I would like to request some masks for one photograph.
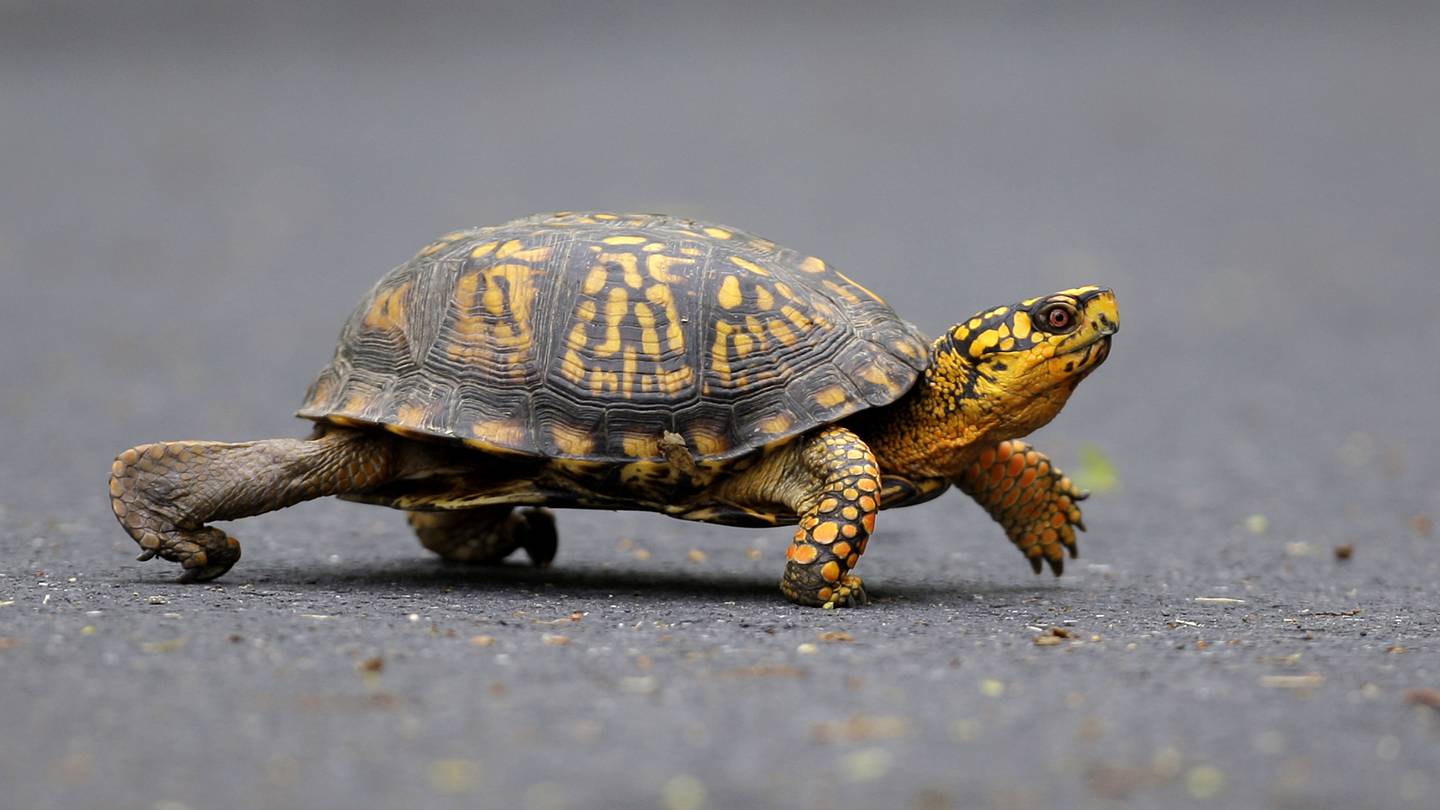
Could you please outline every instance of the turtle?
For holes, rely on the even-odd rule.
[[[1091,284],[980,311],[930,341],[874,293],[821,259],[732,227],[659,214],[560,212],[447,233],[379,280],[345,323],[332,359],[310,386],[297,415],[314,423],[310,436],[242,442],[178,441],[139,445],[117,455],[108,481],[113,513],[143,553],[182,564],[181,582],[207,581],[223,575],[241,556],[237,540],[207,522],[251,516],[327,495],[404,510],[422,545],[449,561],[493,566],[522,548],[536,565],[549,565],[558,547],[552,508],[648,510],[687,520],[742,526],[795,526],[779,588],[786,599],[804,606],[851,607],[869,601],[854,570],[872,535],[878,511],[927,502],[953,486],[977,500],[1040,574],[1043,563],[1060,576],[1067,552],[1075,557],[1083,492],[1023,437],[1052,420],[1082,380],[1106,359],[1120,319],[1113,291]]]

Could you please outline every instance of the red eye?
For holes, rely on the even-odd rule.
[[[1069,308],[1062,305],[1057,305],[1050,308],[1043,313],[1044,322],[1049,330],[1058,332],[1067,330],[1074,324],[1074,314]]]

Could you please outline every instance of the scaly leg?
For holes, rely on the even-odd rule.
[[[209,521],[235,519],[264,513],[322,496],[362,492],[395,477],[399,463],[394,441],[384,434],[334,429],[321,436],[307,440],[275,439],[241,443],[186,441],[142,445],[121,453],[113,463],[109,487],[113,511],[123,527],[142,548],[141,561],[157,556],[183,565],[182,582],[206,581],[223,575],[241,556],[238,542],[223,531],[204,525]]]
[[[809,472],[811,484],[796,491],[791,505],[801,518],[791,546],[787,550],[787,565],[780,587],[787,599],[805,606],[860,606],[868,601],[859,576],[849,575],[867,546],[879,507],[880,474],[874,454],[856,434],[845,428],[831,427],[806,440],[802,453],[803,467]]]
[[[484,565],[497,565],[516,550],[523,547],[536,567],[545,567],[553,560],[558,546],[554,518],[547,509],[529,509],[519,513],[509,506],[493,506],[453,511],[410,511],[406,518],[423,546],[448,561]]]
[[[1026,557],[1037,574],[1041,572],[1043,559],[1057,577],[1062,574],[1066,549],[1072,558],[1078,554],[1075,529],[1085,530],[1077,502],[1089,496],[1076,489],[1069,478],[1053,467],[1048,458],[1022,441],[1010,440],[987,450],[955,480],[956,485],[976,500],[1004,529],[1007,535]]]

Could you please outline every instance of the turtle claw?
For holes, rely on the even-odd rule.
[[[156,551],[147,549],[143,551],[137,556],[136,560],[143,562],[152,559],[157,555]]]

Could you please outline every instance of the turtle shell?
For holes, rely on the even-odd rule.
[[[660,443],[666,431],[680,434],[697,461],[731,459],[870,407],[891,403],[909,389],[929,359],[925,338],[874,294],[823,262],[732,228],[663,216],[566,212],[447,234],[381,279],[345,324],[333,359],[310,387],[299,416],[344,424],[381,426],[399,433],[459,440],[489,452],[610,462],[662,458]]]

